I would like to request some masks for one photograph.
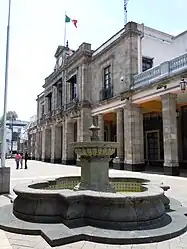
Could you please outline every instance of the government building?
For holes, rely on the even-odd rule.
[[[46,78],[43,86],[44,91],[37,96],[37,122],[28,129],[28,148],[32,159],[55,163],[71,165],[79,164],[80,160],[74,152],[72,142],[79,141],[87,141],[91,138],[89,128],[93,123],[100,127],[99,134],[100,140],[119,142],[117,152],[112,156],[110,166],[116,169],[138,171],[143,171],[148,168],[160,167],[166,175],[179,175],[181,167],[187,167],[187,121],[187,93],[186,89],[187,69],[187,31],[175,36],[170,35],[134,22],[128,22],[126,26],[94,51],[89,43],[82,43],[76,51],[72,51],[68,46],[58,46],[55,55],[55,67],[51,74]]]

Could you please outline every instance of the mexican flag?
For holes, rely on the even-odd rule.
[[[73,19],[72,20],[69,16],[65,15],[65,23],[67,23],[72,22],[77,29],[77,20]]]

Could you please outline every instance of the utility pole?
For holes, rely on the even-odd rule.
[[[5,78],[4,95],[4,103],[3,120],[3,133],[2,140],[1,163],[1,167],[5,167],[6,155],[6,133],[7,135],[6,128],[6,124],[7,106],[7,99],[8,81],[8,73],[9,55],[9,42],[10,24],[10,16],[11,4],[11,0],[9,0],[8,18],[7,31],[6,48],[6,54],[5,71]]]

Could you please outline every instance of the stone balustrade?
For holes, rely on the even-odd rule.
[[[173,76],[186,70],[187,70],[187,53],[184,54],[169,61],[166,61],[159,65],[146,71],[134,76],[134,84],[132,88],[134,89],[155,83],[163,79]]]

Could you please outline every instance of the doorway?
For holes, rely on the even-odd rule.
[[[152,131],[147,131],[145,132],[146,138],[146,159],[148,162],[151,161],[159,161],[160,159],[160,139],[159,130],[150,130]]]

